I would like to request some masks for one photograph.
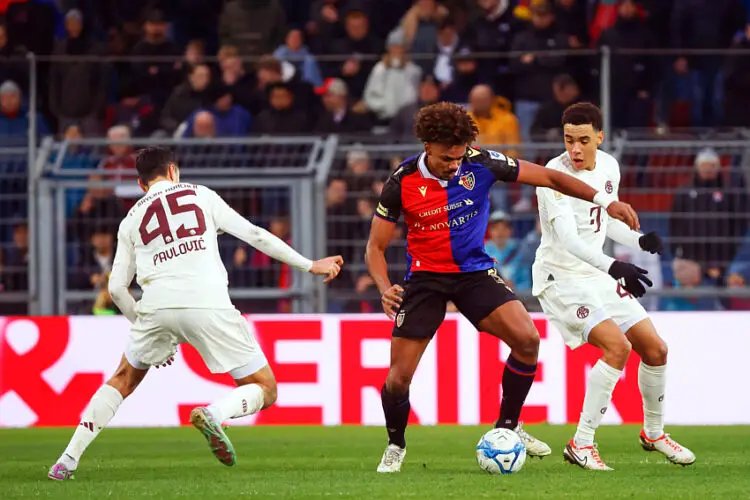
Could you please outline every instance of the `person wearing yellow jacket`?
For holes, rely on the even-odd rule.
[[[521,144],[520,130],[517,117],[512,113],[510,102],[504,97],[496,96],[489,85],[477,85],[471,91],[469,97],[469,111],[479,130],[478,144],[485,146],[505,146],[502,152],[514,157],[518,157],[518,152],[514,150],[509,150],[507,146]]]

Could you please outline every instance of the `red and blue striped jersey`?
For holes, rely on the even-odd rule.
[[[490,212],[489,190],[496,181],[515,182],[518,177],[518,161],[497,152],[469,147],[467,153],[456,176],[449,181],[439,180],[428,171],[424,153],[408,159],[401,164],[384,185],[375,215],[385,220],[396,223],[403,213],[407,234],[407,280],[412,272],[426,271],[444,273],[472,272],[493,268],[493,259],[484,251],[484,240]]]

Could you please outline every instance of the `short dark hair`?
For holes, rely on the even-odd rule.
[[[602,130],[603,126],[603,121],[601,111],[599,107],[589,102],[580,102],[568,106],[563,113],[562,120],[562,125],[570,124],[571,125],[583,125],[590,124],[597,132]]]
[[[420,140],[425,143],[435,143],[449,146],[470,145],[475,141],[478,134],[478,127],[472,118],[462,106],[447,102],[440,102],[422,108],[417,115],[415,127],[415,133]]]
[[[148,147],[138,151],[136,155],[136,159],[135,163],[139,178],[143,184],[147,184],[157,177],[166,175],[170,165],[177,164],[173,154],[169,149],[156,147]]]
[[[571,75],[567,74],[559,74],[553,78],[553,85],[559,86],[564,88],[570,86],[577,86],[577,82],[575,80]]]

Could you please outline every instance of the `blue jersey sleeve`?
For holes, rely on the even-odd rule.
[[[476,158],[472,158],[472,160],[486,167],[493,175],[496,181],[511,182],[517,181],[519,170],[517,160],[496,151],[480,149]]]

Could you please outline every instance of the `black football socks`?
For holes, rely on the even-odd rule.
[[[393,444],[401,448],[405,448],[405,431],[407,426],[410,409],[409,395],[408,391],[402,395],[397,395],[389,392],[384,384],[381,390],[381,398],[389,440],[389,444]]]
[[[511,355],[507,358],[502,380],[502,395],[499,419],[495,423],[495,428],[502,428],[515,429],[518,424],[521,411],[534,380],[537,364],[531,365],[519,361]]]

